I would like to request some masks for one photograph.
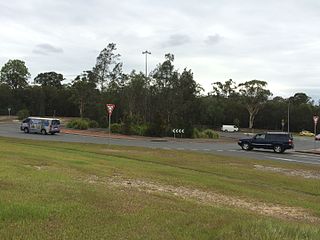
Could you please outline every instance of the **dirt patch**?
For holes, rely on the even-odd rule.
[[[262,171],[280,173],[289,176],[297,176],[302,177],[308,179],[320,179],[320,173],[318,172],[302,170],[297,170],[281,168],[272,167],[259,165],[254,165],[255,169],[261,170]]]
[[[216,206],[216,205],[240,208],[252,211],[264,215],[284,219],[288,219],[315,222],[320,222],[320,218],[311,215],[306,210],[301,208],[289,207],[252,200],[238,198],[218,193],[204,191],[202,190],[183,187],[178,187],[140,180],[134,179],[123,179],[122,177],[118,176],[102,179],[95,175],[88,177],[85,181],[92,184],[105,184],[125,188],[129,188],[148,193],[163,193],[179,197],[186,200],[193,200],[201,204]]]

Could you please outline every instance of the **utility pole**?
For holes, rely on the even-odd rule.
[[[148,68],[147,63],[147,55],[152,53],[150,52],[146,50],[147,51],[142,52],[142,54],[145,54],[145,76],[147,77],[148,73],[147,66]]]

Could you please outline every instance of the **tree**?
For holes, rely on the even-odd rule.
[[[17,59],[13,60],[9,60],[1,69],[0,76],[0,82],[2,82],[8,84],[12,89],[23,88],[27,86],[28,85],[27,81],[30,76],[30,74],[27,67],[25,66],[25,62]]]
[[[122,68],[122,64],[119,64],[119,62],[120,54],[117,54],[113,53],[117,50],[116,45],[117,44],[111,43],[109,43],[108,46],[101,51],[96,60],[96,64],[93,70],[97,77],[97,80],[100,85],[101,91],[103,91],[108,83],[112,80],[110,79],[116,79],[119,72]]]
[[[249,114],[249,128],[253,128],[254,121],[256,116],[263,105],[269,99],[267,98],[273,94],[268,90],[264,88],[267,86],[267,82],[259,80],[252,80],[238,85],[242,101],[245,105],[246,108]]]
[[[227,98],[233,94],[235,94],[236,90],[237,87],[235,82],[231,79],[230,78],[227,82],[226,80],[224,84],[220,82],[216,82],[211,85],[213,85],[213,89],[212,94],[216,95],[217,96],[221,96]]]
[[[95,83],[91,77],[92,77],[91,71],[87,71],[82,74],[76,77],[71,86],[73,94],[72,93],[72,98],[74,102],[78,105],[80,118],[84,117],[85,110],[87,105],[93,102],[95,103],[95,98],[99,97],[99,93],[96,88],[96,84]]]
[[[62,85],[61,83],[64,79],[63,75],[55,72],[44,72],[46,73],[41,73],[39,74],[34,78],[34,82],[43,86],[50,86],[58,88],[62,87]]]

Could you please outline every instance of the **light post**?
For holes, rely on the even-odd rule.
[[[10,119],[11,116],[11,108],[8,108],[8,113]]]
[[[290,99],[288,99],[288,124],[287,128],[289,128],[287,130],[289,134],[290,131]]]
[[[147,55],[152,53],[150,52],[146,50],[147,51],[142,52],[142,54],[145,54],[145,75],[147,78]]]

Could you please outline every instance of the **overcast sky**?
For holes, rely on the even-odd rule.
[[[97,55],[108,43],[115,42],[127,73],[134,69],[144,72],[144,57],[141,53],[146,49],[152,52],[149,58],[149,69],[153,69],[156,65],[164,60],[165,53],[173,53],[175,57],[175,66],[181,71],[185,68],[192,69],[195,79],[207,92],[212,89],[211,83],[218,81],[225,81],[231,78],[238,83],[254,79],[267,81],[269,89],[276,95],[287,97],[297,92],[305,92],[316,100],[320,99],[320,0],[314,0],[169,0],[63,0],[0,0],[0,68],[10,59],[21,59],[25,61],[33,79],[39,72],[55,71],[63,74],[67,79],[71,79],[85,70],[89,70],[94,66]]]

